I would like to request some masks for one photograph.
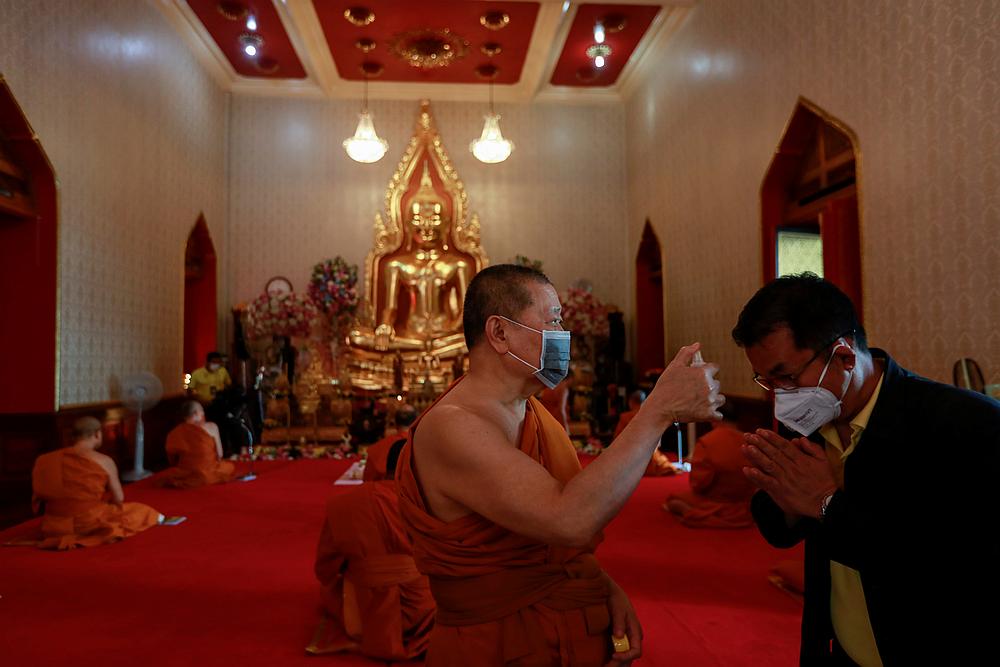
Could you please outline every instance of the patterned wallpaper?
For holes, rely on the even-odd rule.
[[[231,233],[228,250],[232,268],[231,300],[236,303],[254,298],[272,275],[287,275],[297,290],[304,290],[314,263],[339,254],[361,266],[371,245],[374,214],[382,210],[386,188],[412,133],[419,107],[419,101],[374,101],[370,104],[379,134],[389,142],[389,152],[380,162],[369,165],[352,162],[340,143],[354,132],[361,101],[322,101],[237,97],[232,102],[230,180]],[[591,280],[597,295],[625,308],[628,300],[627,261],[623,108],[619,105],[590,106],[499,105],[502,131],[516,144],[512,156],[502,164],[484,165],[471,156],[468,143],[481,133],[487,97],[484,89],[482,102],[431,104],[445,146],[468,190],[470,212],[478,212],[482,222],[482,242],[492,264],[513,260],[518,253],[539,260],[559,290],[581,277]]]
[[[0,68],[52,161],[60,188],[60,405],[115,399],[119,380],[132,372],[150,370],[162,379],[168,394],[181,387],[184,248],[189,231],[203,211],[218,248],[223,247],[226,216],[225,180],[228,98],[205,74],[186,45],[152,5],[134,0],[0,0]]]
[[[852,127],[860,138],[863,276],[866,327],[872,344],[888,349],[904,366],[935,379],[950,382],[952,363],[964,355],[978,360],[989,382],[1000,382],[1000,156],[1000,40],[1000,11],[995,0],[928,2],[917,0],[776,0],[765,2],[700,1],[626,105],[630,255],[638,248],[644,220],[649,217],[664,247],[668,350],[698,338],[706,346],[706,357],[721,361],[724,387],[734,394],[757,395],[746,361],[728,336],[743,303],[761,285],[759,186],[798,96],[806,97]]]
[[[999,13],[993,0],[923,2],[916,0],[775,0],[767,3],[700,1],[624,106],[501,105],[503,130],[518,146],[510,160],[500,165],[480,165],[466,148],[480,130],[486,100],[434,105],[440,131],[483,224],[483,243],[493,263],[522,253],[541,260],[560,289],[581,276],[592,280],[597,294],[631,312],[633,259],[644,219],[650,218],[664,246],[668,349],[699,338],[710,358],[720,360],[729,392],[754,395],[746,363],[728,335],[740,306],[760,284],[758,188],[783,128],[800,94],[849,124],[860,137],[863,265],[867,323],[872,341],[891,350],[905,366],[946,381],[953,361],[963,355],[979,360],[990,382],[1000,382],[1000,169]],[[54,164],[60,188],[60,402],[64,405],[114,399],[116,380],[134,371],[152,370],[176,391],[182,373],[183,243],[200,212],[205,215],[220,257],[220,307],[255,297],[269,276],[284,273],[301,289],[314,262],[339,253],[360,264],[371,244],[371,223],[417,114],[417,101],[371,103],[378,129],[390,143],[389,155],[375,166],[352,163],[340,147],[356,123],[358,102],[234,97],[219,90],[152,4],[130,0],[0,0],[0,67]]]

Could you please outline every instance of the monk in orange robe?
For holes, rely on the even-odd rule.
[[[737,428],[735,408],[727,403],[720,410],[724,416],[724,421],[714,425],[712,430],[696,442],[691,462],[690,481],[691,490],[674,493],[667,498],[664,508],[679,517],[682,524],[694,528],[745,528],[753,525],[749,502],[756,489],[741,471],[748,465],[741,449],[745,443],[742,432]]]
[[[118,541],[161,523],[165,518],[156,509],[140,503],[125,502],[115,463],[111,458],[96,451],[102,444],[101,422],[92,417],[83,417],[74,424],[74,442],[72,446],[42,455],[36,460],[32,475],[34,512],[45,511],[41,524],[42,539],[30,542],[40,548],[62,550],[99,545]]]
[[[199,402],[191,400],[182,404],[181,413],[184,420],[167,435],[166,450],[168,458],[173,467],[164,471],[159,480],[159,485],[177,488],[193,488],[231,481],[235,476],[235,468],[233,463],[222,461],[222,447],[218,428],[214,423],[206,421],[204,409]]]
[[[690,367],[698,346],[684,348],[660,380],[649,400],[615,444],[583,470],[563,426],[533,397],[541,385],[555,386],[568,374],[569,337],[561,328],[559,297],[546,276],[528,267],[496,264],[479,272],[469,285],[464,304],[464,333],[470,353],[470,370],[415,422],[400,458],[398,480],[400,511],[412,539],[417,568],[428,577],[438,610],[426,660],[427,667],[499,667],[507,665],[570,665],[581,667],[628,664],[641,654],[642,629],[627,596],[601,568],[593,553],[603,530],[635,489],[666,425],[675,419],[710,420],[720,400],[714,366]]]
[[[621,414],[614,433],[614,438],[618,438],[638,412],[646,397],[646,393],[641,390],[636,390],[629,396],[629,404],[630,410]],[[674,475],[676,471],[668,457],[656,448],[646,468],[644,475],[653,477]]]
[[[387,467],[389,454],[395,443],[405,442],[410,427],[416,419],[418,414],[415,408],[408,404],[402,404],[395,413],[395,420],[397,428],[397,432],[386,436],[367,448],[363,478],[365,482],[382,480],[387,478]]]
[[[386,458],[388,479],[370,482],[330,498],[317,552],[315,571],[320,582],[324,618],[306,652],[316,655],[354,649],[379,660],[407,660],[425,653],[434,619],[435,607],[426,576],[420,574],[413,559],[411,542],[404,529],[400,515],[394,477],[396,462],[405,439],[391,446]]]

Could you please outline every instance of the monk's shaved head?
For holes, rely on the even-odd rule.
[[[463,313],[463,328],[467,346],[470,350],[484,337],[486,321],[495,314],[514,320],[526,308],[532,305],[532,298],[527,286],[531,282],[548,285],[552,282],[541,272],[535,269],[523,266],[510,264],[502,264],[488,267],[479,272],[470,283],[464,302]]]
[[[419,414],[416,409],[411,405],[407,404],[403,404],[397,408],[395,415],[395,421],[397,426],[411,426]]]
[[[73,440],[78,441],[88,438],[102,431],[102,425],[100,421],[94,417],[90,416],[86,416],[76,420],[73,425]]]
[[[180,407],[180,414],[182,419],[186,420],[196,415],[201,407],[200,403],[195,400],[185,400]]]

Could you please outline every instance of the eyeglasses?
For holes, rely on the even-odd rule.
[[[839,335],[816,352],[802,367],[797,373],[791,374],[784,374],[771,378],[762,376],[754,372],[753,381],[767,391],[772,392],[776,389],[789,390],[793,390],[799,388],[798,379],[818,357],[837,341],[844,336],[853,334],[853,332],[848,332]]]

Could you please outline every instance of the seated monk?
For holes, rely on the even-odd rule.
[[[139,503],[125,502],[115,463],[111,458],[96,451],[102,444],[101,422],[92,417],[82,417],[74,423],[72,446],[42,455],[36,460],[32,474],[33,494],[33,508],[36,513],[45,509],[41,524],[42,540],[30,542],[44,549],[66,550],[115,542],[164,522],[165,517],[152,507]],[[184,518],[174,517],[169,522],[178,523]]]
[[[418,414],[415,408],[408,404],[403,404],[396,410],[395,419],[397,430],[394,434],[387,435],[377,442],[367,448],[363,479],[366,482],[382,480],[387,478],[387,470],[388,456],[394,444],[398,442],[405,442],[410,427],[417,418]]]
[[[558,295],[548,279],[534,268],[497,264],[479,272],[471,282],[464,302],[464,333],[470,356],[470,370],[415,421],[398,463],[399,508],[413,543],[414,558],[420,571],[428,576],[437,609],[426,660],[427,667],[500,667],[508,665],[570,665],[582,667],[629,664],[641,654],[642,629],[626,594],[601,568],[594,554],[604,527],[618,513],[638,484],[665,427],[674,420],[713,420],[720,400],[714,365],[690,367],[698,346],[684,347],[661,377],[649,400],[611,447],[583,469],[565,430],[534,396],[542,386],[556,387],[569,373],[570,333],[562,330]]]
[[[646,399],[646,393],[641,390],[636,390],[629,397],[629,404],[630,410],[621,414],[614,433],[614,438],[618,438],[638,412],[642,404]],[[656,448],[645,470],[644,476],[666,476],[675,474],[676,470],[666,455]]]
[[[386,457],[385,479],[368,483],[330,497],[317,551],[315,572],[320,583],[324,618],[306,652],[318,654],[355,650],[375,659],[398,661],[419,657],[426,650],[434,620],[435,607],[427,579],[418,572],[412,554],[412,546],[402,524],[394,481],[396,462],[405,443],[405,439],[392,443]]]
[[[192,488],[231,481],[235,476],[235,468],[233,463],[222,461],[222,446],[218,428],[214,423],[206,421],[204,409],[198,401],[190,400],[184,402],[181,407],[181,415],[184,420],[167,435],[166,452],[172,467],[164,471],[158,481],[159,485],[177,488]]]
[[[724,417],[722,422],[714,424],[712,431],[697,440],[691,462],[690,482],[691,490],[671,494],[664,505],[666,509],[680,518],[682,524],[694,528],[745,528],[753,525],[749,504],[750,500],[756,489],[741,471],[748,464],[740,448],[746,443],[736,423],[737,416],[735,407],[729,403],[719,408]]]

